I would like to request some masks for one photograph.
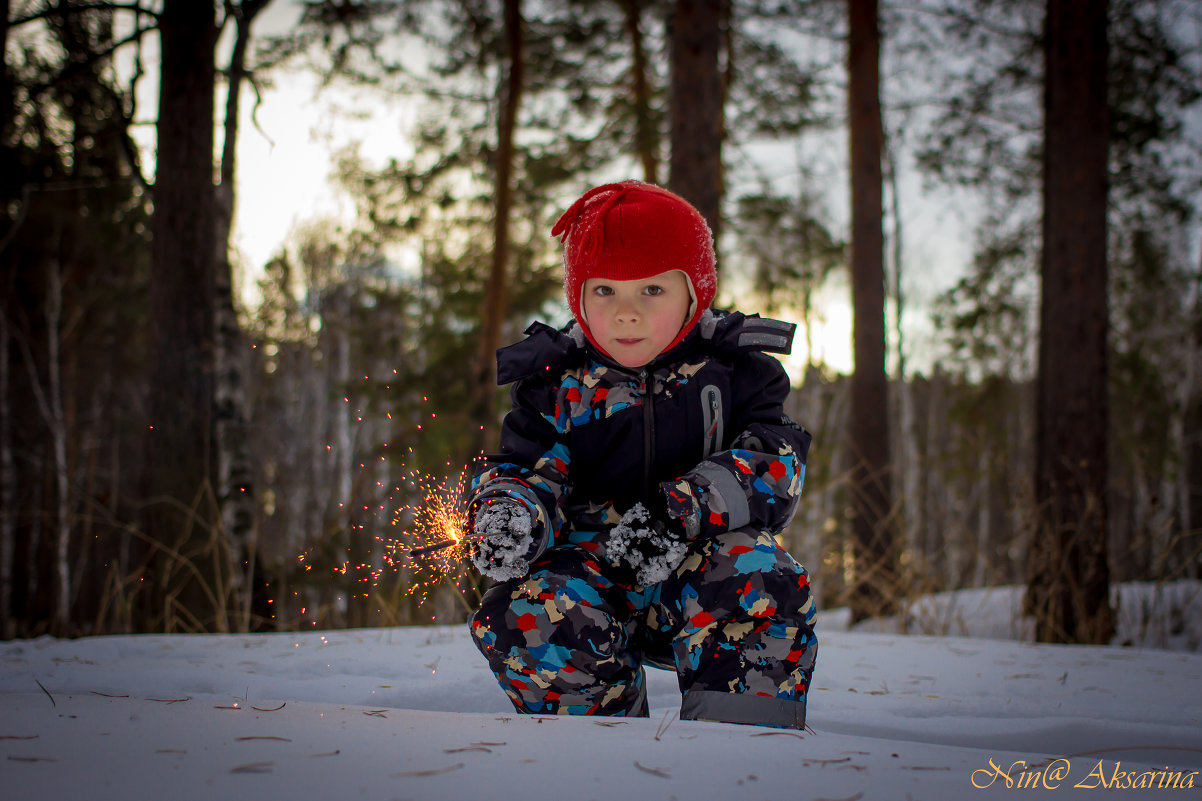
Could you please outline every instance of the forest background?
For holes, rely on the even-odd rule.
[[[898,611],[910,597],[956,588],[1025,583],[1040,640],[1107,642],[1113,630],[1112,582],[1202,580],[1202,249],[1198,216],[1202,189],[1202,10],[1186,0],[965,0],[878,4],[875,0],[315,0],[5,1],[0,173],[0,632],[5,638],[135,631],[233,631],[398,624],[461,619],[481,587],[470,574],[456,585],[403,553],[428,512],[454,496],[465,465],[494,439],[507,394],[494,386],[492,352],[538,318],[566,322],[552,221],[587,186],[630,176],[670,185],[704,211],[718,238],[722,305],[799,322],[790,414],[815,434],[802,505],[781,539],[811,571],[821,608],[850,605],[855,619]],[[252,215],[240,207],[239,146],[276,83],[311,74],[320,92],[362,118],[364,98],[398,113],[394,154],[369,155],[352,143],[331,155],[344,214],[305,215],[264,260],[249,260],[232,243]],[[846,346],[821,341],[841,308],[855,319]],[[906,221],[934,197],[934,220],[915,232]],[[845,349],[855,360],[834,367],[821,357]]]

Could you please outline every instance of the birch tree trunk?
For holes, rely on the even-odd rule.
[[[63,392],[61,376],[61,341],[62,293],[61,266],[56,254],[48,260],[48,287],[45,312],[47,331],[47,395],[44,399],[45,413],[52,438],[55,482],[55,543],[54,554],[55,598],[53,618],[53,629],[61,635],[66,633],[70,618],[69,611],[71,592],[69,556],[70,533],[69,496],[69,480],[67,458],[67,434],[63,408]]]
[[[216,498],[220,511],[221,526],[233,549],[233,594],[236,599],[238,630],[249,630],[256,545],[254,467],[250,452],[247,350],[236,309],[232,266],[229,258],[230,238],[235,205],[236,149],[240,119],[240,97],[246,76],[245,61],[254,18],[272,0],[246,0],[230,10],[235,15],[236,35],[227,73],[228,80],[219,186],[216,190],[216,272],[215,276],[217,348],[215,352],[214,433],[217,458]]]
[[[891,202],[893,283],[895,306],[894,336],[897,359],[894,385],[895,415],[899,430],[893,433],[898,465],[901,465],[901,496],[898,505],[899,547],[917,547],[922,507],[920,478],[923,471],[917,468],[920,462],[917,441],[912,382],[907,379],[904,328],[905,293],[903,287],[904,257],[900,186],[897,149],[894,144],[895,137],[882,134],[884,160]]]
[[[52,253],[45,261],[47,285],[43,311],[46,325],[46,347],[47,375],[45,388],[38,370],[38,360],[28,340],[18,334],[17,341],[27,368],[32,395],[50,438],[54,508],[49,529],[53,536],[49,560],[43,560],[36,536],[28,549],[31,579],[41,573],[40,559],[49,563],[52,589],[48,617],[55,634],[66,633],[69,620],[70,581],[69,554],[70,531],[66,425],[63,412],[61,377],[61,336],[62,296],[61,269],[57,254],[60,236],[57,230],[52,239]],[[31,597],[35,594],[35,584],[31,581],[27,594]],[[15,476],[10,481],[10,487],[15,489]]]

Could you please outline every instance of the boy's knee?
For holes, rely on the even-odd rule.
[[[486,592],[479,608],[471,618],[471,631],[479,647],[507,651],[515,647],[522,649],[541,646],[551,643],[583,648],[598,653],[610,652],[622,637],[622,627],[612,606],[584,576],[547,571],[539,571],[525,579],[497,585]]]
[[[683,619],[690,619],[699,611],[734,620],[751,619],[785,621],[812,630],[815,612],[807,571],[780,546],[770,532],[749,528],[742,528],[722,533],[706,543],[687,559],[678,574],[680,586],[672,588],[671,597],[679,599]]]
[[[796,577],[808,575],[805,569],[780,546],[771,532],[748,527],[728,531],[702,543],[683,563],[681,573],[700,578],[705,584],[759,574],[785,586],[797,586]]]

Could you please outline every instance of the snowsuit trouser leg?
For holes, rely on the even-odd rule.
[[[734,530],[696,544],[676,573],[661,584],[656,612],[664,619],[651,621],[661,636],[669,635],[683,698],[680,718],[804,728],[807,691],[818,650],[814,628],[816,612],[805,569],[777,544],[771,533],[748,528]]]
[[[534,563],[528,577],[497,584],[487,591],[471,621],[472,636],[516,709],[522,713],[646,716],[648,712],[644,672],[627,647],[633,630],[632,607],[624,594],[602,575],[589,553],[575,548],[554,548]]]

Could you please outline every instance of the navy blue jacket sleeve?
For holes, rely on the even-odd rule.
[[[564,525],[564,488],[570,465],[570,454],[554,422],[554,387],[542,378],[526,378],[516,382],[511,389],[512,407],[504,419],[498,452],[482,457],[477,464],[468,499],[471,513],[481,504],[500,498],[509,498],[526,507],[535,523],[535,539],[543,538],[543,548],[554,542]]]

